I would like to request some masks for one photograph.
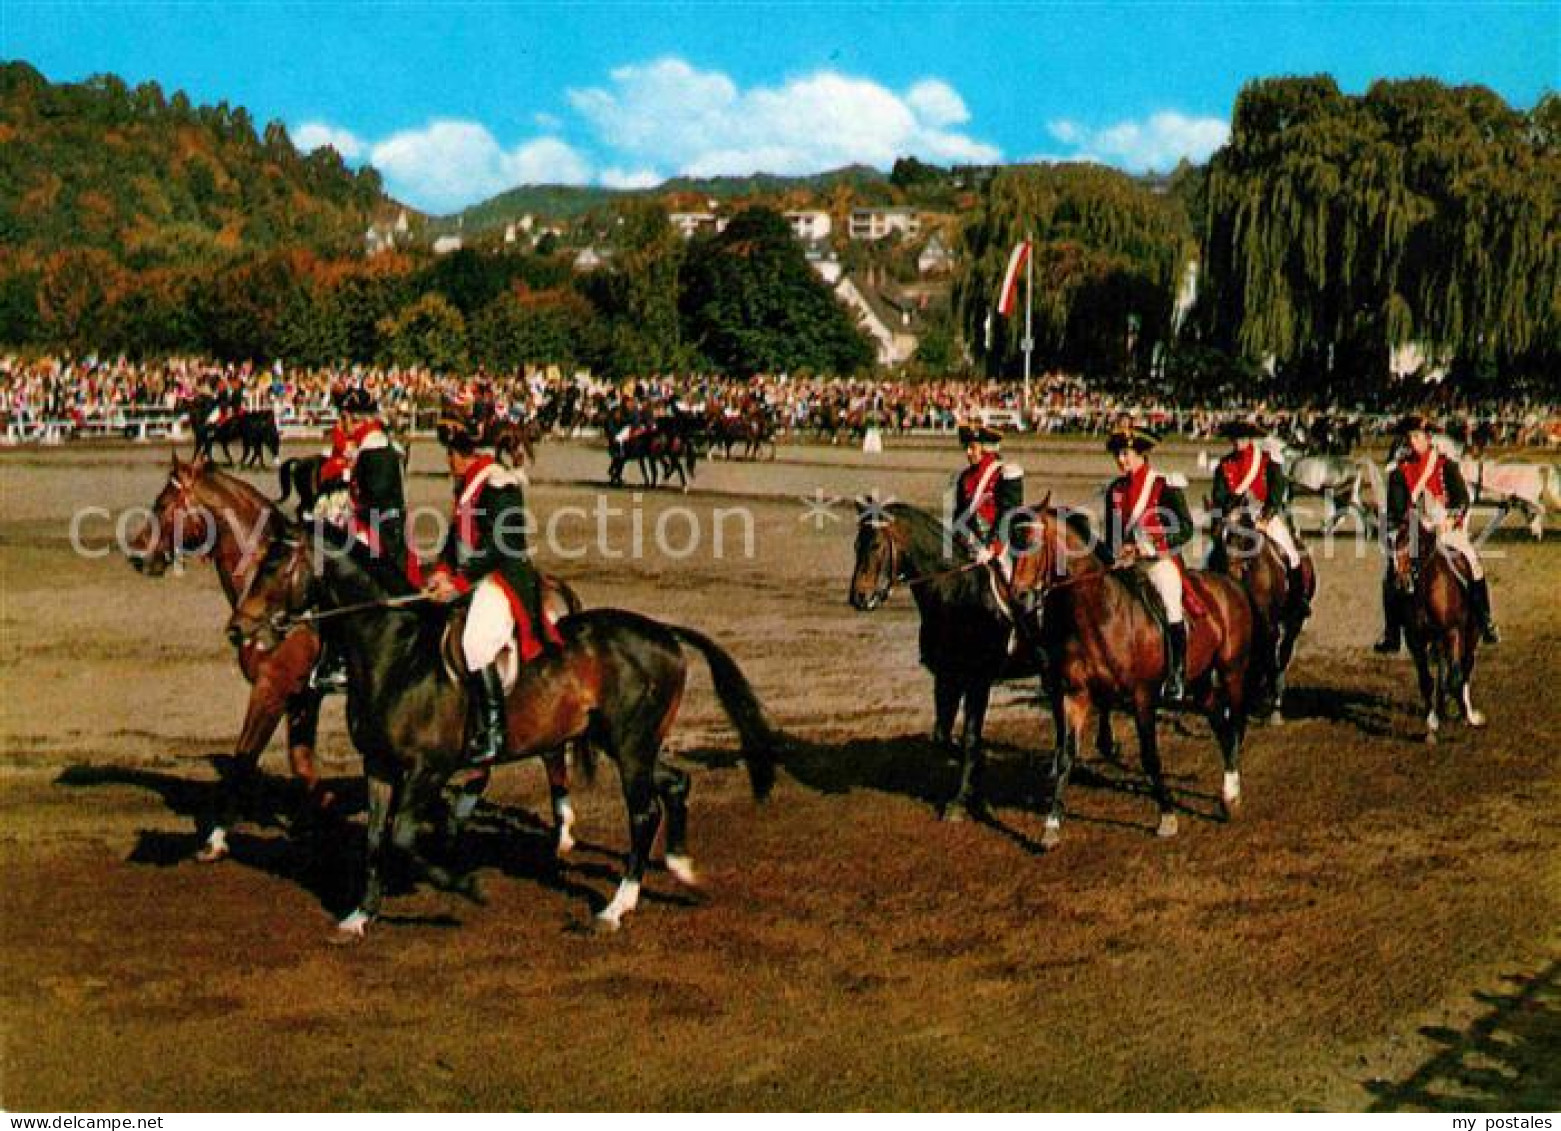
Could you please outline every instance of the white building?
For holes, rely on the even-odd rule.
[[[939,233],[934,232],[918,256],[917,261],[918,274],[924,275],[945,273],[952,269],[954,260],[952,254],[944,243]]]
[[[859,208],[852,211],[849,221],[848,235],[853,240],[877,241],[897,232],[905,236],[915,236],[921,231],[920,219],[915,210],[907,207],[892,207],[888,208]]]
[[[844,275],[834,289],[835,295],[853,311],[860,327],[874,341],[876,360],[881,367],[890,368],[902,365],[914,355],[918,344],[918,336],[912,328],[912,315],[909,309],[893,306],[852,275]]]
[[[808,243],[820,241],[828,238],[832,229],[832,221],[828,212],[820,210],[787,211],[784,215],[797,239]]]
[[[440,255],[448,254],[460,250],[463,246],[462,235],[456,234],[438,237],[431,247],[435,255]]]
[[[688,239],[701,230],[713,229],[718,232],[724,228],[724,222],[718,220],[715,212],[674,212],[669,214],[668,219],[684,238]]]

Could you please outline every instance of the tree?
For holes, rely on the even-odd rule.
[[[963,228],[959,273],[954,286],[955,312],[966,340],[977,346],[990,373],[1014,375],[1021,366],[1024,318],[993,316],[1011,250],[1024,238],[1032,238],[1036,366],[1053,366],[1113,376],[1145,373],[1156,346],[1168,338],[1176,281],[1194,249],[1191,225],[1177,198],[1156,194],[1124,174],[1098,166],[1064,165],[1007,169],[988,182],[979,207]],[[994,332],[988,348],[986,328],[991,317]]]
[[[685,336],[713,366],[734,375],[803,370],[847,375],[869,367],[874,356],[872,346],[807,262],[784,217],[768,209],[755,206],[735,215],[723,233],[694,239],[690,246],[682,277],[681,311]]]
[[[440,294],[430,293],[418,298],[392,317],[382,320],[378,328],[382,344],[382,360],[400,366],[426,366],[440,371],[464,367],[467,359],[466,324],[459,311]]]

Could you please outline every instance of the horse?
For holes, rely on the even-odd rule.
[[[1011,658],[1009,644],[1014,628],[991,594],[988,570],[967,556],[952,553],[952,542],[940,520],[911,504],[895,502],[884,505],[859,501],[854,564],[849,591],[849,605],[861,612],[871,612],[886,603],[898,582],[908,584],[921,617],[919,640],[921,662],[933,676],[935,717],[931,740],[943,749],[954,748],[954,725],[963,706],[963,726],[957,747],[961,755],[960,783],[955,796],[943,807],[944,820],[959,820],[985,806],[981,795],[984,769],[983,727],[994,682],[1036,674],[1026,652]]]
[[[1288,567],[1278,546],[1258,526],[1248,508],[1241,508],[1232,515],[1220,517],[1215,523],[1208,569],[1229,576],[1245,589],[1253,604],[1258,639],[1264,646],[1258,654],[1266,658],[1264,686],[1248,688],[1252,702],[1269,702],[1271,725],[1283,723],[1283,700],[1286,688],[1286,673],[1316,594],[1316,571],[1309,551],[1300,546],[1304,592],[1291,593]]]
[[[669,483],[675,475],[683,491],[687,491],[697,458],[693,441],[688,436],[659,420],[650,426],[632,431],[620,439],[616,436],[609,441],[609,484],[622,487],[624,472],[629,461],[637,462],[645,486],[654,487],[663,480]]]
[[[1159,809],[1158,836],[1172,837],[1179,827],[1158,751],[1156,727],[1159,690],[1168,666],[1162,628],[1146,597],[1157,601],[1142,580],[1106,564],[1081,514],[1052,509],[1049,496],[1014,528],[1020,550],[1011,587],[1042,660],[1043,679],[1050,695],[1057,743],[1053,766],[1054,791],[1041,842],[1048,850],[1060,843],[1065,789],[1091,711],[1125,705],[1134,715],[1141,759]],[[1188,617],[1187,679],[1191,699],[1209,719],[1223,756],[1222,811],[1233,818],[1241,800],[1240,754],[1247,726],[1247,688],[1255,631],[1251,604],[1244,590],[1228,577],[1192,570],[1188,580],[1208,615]]]
[[[536,459],[536,446],[541,440],[541,431],[534,422],[503,419],[495,416],[487,419],[481,445],[491,447],[500,463],[512,468],[532,466]]]
[[[320,475],[326,457],[317,454],[310,456],[289,458],[280,462],[277,467],[278,478],[281,492],[275,503],[280,506],[296,493],[295,518],[300,522],[313,513],[320,494]]]
[[[1321,497],[1325,503],[1324,530],[1330,532],[1351,513],[1358,515],[1364,529],[1370,534],[1376,521],[1376,510],[1385,498],[1385,480],[1379,468],[1368,458],[1329,454],[1300,454],[1290,450],[1285,471],[1294,493]]]
[[[242,410],[218,423],[210,423],[209,418],[215,399],[209,396],[200,396],[190,401],[187,408],[194,438],[194,457],[213,458],[215,446],[221,446],[225,460],[230,466],[235,464],[229,446],[236,441],[242,444],[239,467],[266,467],[266,451],[275,461],[280,455],[280,435],[274,410]]]
[[[171,474],[149,510],[148,520],[127,540],[127,555],[133,566],[148,577],[161,578],[175,558],[195,552],[212,560],[231,609],[237,606],[273,543],[297,533],[278,508],[245,481],[216,470],[207,459],[184,463],[174,454]],[[314,759],[321,695],[309,681],[321,651],[317,633],[302,627],[278,646],[263,652],[241,648],[237,662],[252,688],[231,763],[237,772],[226,775],[223,799],[196,859],[215,863],[228,855],[227,833],[238,821],[244,792],[252,782],[258,761],[282,717],[287,718],[289,763],[293,774],[305,784],[307,802],[317,811],[328,808],[332,799],[323,787]],[[573,846],[574,813],[569,799],[567,763],[560,756],[547,762],[559,853],[567,853]],[[544,603],[558,617],[579,610],[582,604],[570,588],[559,579],[544,577]]]
[[[1561,508],[1561,473],[1554,465],[1475,459],[1460,460],[1460,468],[1471,495],[1471,502],[1492,502],[1499,508],[1498,525],[1513,511],[1517,511],[1527,519],[1529,532],[1537,540],[1542,540],[1547,506]]]
[[[396,603],[412,594],[400,575],[360,559],[357,546],[320,526],[323,554],[302,539],[270,558],[229,620],[229,635],[238,645],[266,651],[283,645],[292,626],[311,620],[348,661],[348,728],[363,759],[369,792],[368,845],[362,899],[338,925],[339,938],[360,938],[382,908],[387,855],[394,850],[434,883],[454,886],[449,876],[417,855],[415,818],[419,800],[440,791],[450,778],[468,767],[463,754],[467,712],[465,681],[448,668],[440,646],[449,624],[444,608]],[[508,700],[508,748],[504,762],[539,756],[583,739],[617,762],[629,817],[630,849],[616,894],[594,919],[598,929],[612,932],[637,905],[643,874],[664,812],[667,869],[683,885],[696,882],[686,847],[688,774],[660,759],[684,692],[688,663],[680,645],[690,645],[706,659],[720,704],[739,735],[754,797],[763,800],[773,787],[775,736],[745,675],[720,645],[692,629],[664,624],[625,610],[592,610],[559,621],[563,648],[522,665]]]
[[[1440,546],[1433,529],[1423,525],[1411,510],[1404,518],[1389,545],[1394,607],[1390,611],[1402,627],[1416,667],[1427,731],[1425,742],[1436,744],[1443,714],[1456,719],[1460,704],[1469,727],[1482,728],[1488,720],[1473,704],[1471,686],[1481,632],[1479,623],[1455,559],[1457,552]]]

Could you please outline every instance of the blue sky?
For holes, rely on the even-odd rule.
[[[1184,155],[1200,161],[1222,142],[1236,92],[1251,77],[1328,72],[1350,93],[1378,78],[1423,75],[1490,86],[1515,106],[1531,107],[1545,90],[1561,89],[1561,2],[1369,3],[1106,2],[1090,3],[509,3],[501,2],[293,3],[285,0],[155,3],[0,0],[0,56],[28,61],[53,80],[75,81],[102,70],[248,108],[258,123],[280,118],[302,146],[331,141],[350,159],[380,167],[393,194],[431,212],[451,211],[519,183],[643,185],[680,173],[813,172],[858,160],[884,168],[908,152],[938,162],[1086,158],[1129,169],[1168,168]]]

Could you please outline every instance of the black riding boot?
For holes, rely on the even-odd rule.
[[[467,750],[468,760],[473,766],[486,766],[497,760],[507,750],[507,732],[504,688],[497,664],[489,664],[469,677],[470,709],[472,713],[470,740]]]
[[[1473,602],[1476,615],[1480,623],[1483,642],[1490,644],[1500,643],[1500,636],[1493,617],[1487,580],[1483,578],[1470,582],[1470,595]]]
[[[1309,615],[1311,611],[1310,601],[1306,595],[1305,586],[1304,567],[1296,566],[1288,570],[1287,581],[1292,603],[1296,610],[1302,615]]]
[[[1168,669],[1162,692],[1162,699],[1167,702],[1179,702],[1186,698],[1185,678],[1188,632],[1186,622],[1168,625]]]
[[[321,638],[321,649],[309,679],[310,688],[322,695],[336,693],[345,693],[347,689],[347,675],[345,658]]]
[[[1399,652],[1402,642],[1402,630],[1394,611],[1395,596],[1393,579],[1387,577],[1382,584],[1382,590],[1384,629],[1383,637],[1374,645],[1374,651],[1379,654],[1392,655]]]

